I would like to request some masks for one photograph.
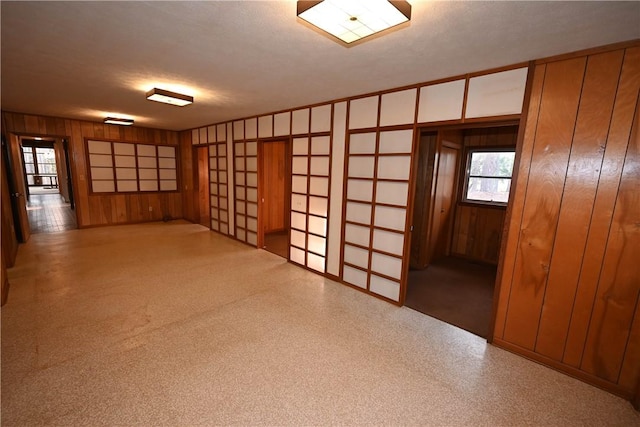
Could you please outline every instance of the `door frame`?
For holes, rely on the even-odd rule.
[[[287,230],[287,240],[290,245],[291,231],[290,223],[291,213],[291,182],[292,178],[291,174],[292,164],[292,140],[291,136],[277,137],[258,139],[258,165],[257,169],[258,179],[258,186],[257,190],[258,196],[257,243],[258,248],[264,248],[264,215],[263,211],[265,178],[263,165],[265,160],[264,149],[264,144],[275,142],[284,142],[285,146],[285,157],[284,161],[285,167],[284,175],[285,183],[285,223]],[[287,253],[287,260],[289,260],[289,253]]]
[[[521,118],[517,119],[486,121],[474,121],[467,123],[446,124],[419,126],[414,127],[413,155],[410,180],[408,214],[410,226],[405,237],[405,256],[403,260],[405,267],[403,273],[404,279],[401,284],[399,305],[404,306],[408,285],[408,278],[411,244],[413,229],[415,197],[419,154],[420,135],[424,132],[435,132],[453,130],[462,130],[492,127],[518,126],[518,134],[516,142],[516,159],[512,175],[512,192],[515,187],[514,183],[517,176],[519,160],[526,118],[526,111],[522,112]],[[504,244],[506,237],[505,231],[509,221],[513,195],[510,194],[503,230],[502,241],[500,247],[494,293],[491,321],[487,338],[487,342],[491,343],[493,338],[497,305],[497,298],[499,294],[504,252]],[[464,146],[460,150],[459,163],[464,164]],[[456,176],[455,201],[457,205],[457,200],[459,181]],[[459,176],[463,166],[459,165],[458,170]],[[435,190],[435,181],[432,186]]]

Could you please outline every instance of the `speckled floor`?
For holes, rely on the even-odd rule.
[[[489,345],[483,339],[412,310],[394,306],[289,264],[279,256],[224,238],[198,225],[175,222],[101,228],[35,235],[20,250],[16,266],[9,271],[11,286],[8,303],[2,308],[2,426],[70,425],[117,426],[274,425],[558,425],[640,425],[640,417],[628,402],[569,377]]]

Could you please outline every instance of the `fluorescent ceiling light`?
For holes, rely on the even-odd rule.
[[[304,20],[348,44],[411,20],[411,5],[406,1],[380,0],[323,0],[321,1],[297,1],[297,15]]]
[[[104,119],[104,123],[107,124],[123,125],[128,126],[133,125],[134,121],[133,119],[122,118],[108,117]]]
[[[194,100],[192,96],[190,96],[162,89],[154,88],[146,93],[147,100],[150,100],[169,104],[179,106],[184,106],[193,103]]]

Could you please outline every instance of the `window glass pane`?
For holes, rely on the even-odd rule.
[[[511,179],[509,178],[476,178],[472,177],[468,179],[467,195],[467,199],[471,200],[489,202],[507,203],[510,189]]]
[[[501,177],[511,177],[515,155],[515,152],[471,152],[470,172],[470,176]]]
[[[27,179],[28,185],[34,185],[34,179],[33,175],[27,175]]]
[[[25,163],[33,163],[33,155],[29,148],[28,147],[29,151],[27,152],[26,150],[24,153],[24,157]],[[25,148],[24,146],[23,148]]]
[[[44,163],[46,164],[39,164],[39,173],[42,174],[56,174],[56,165],[54,164],[50,164]]]
[[[34,163],[26,163],[25,166],[26,172],[27,174],[31,174],[35,173]]]

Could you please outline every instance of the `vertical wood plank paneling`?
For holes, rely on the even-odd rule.
[[[562,360],[566,338],[591,216],[591,212],[596,192],[598,179],[608,132],[623,55],[621,50],[590,57],[588,60],[567,174],[555,241],[553,249],[554,256],[551,262],[548,281],[537,338],[536,352],[557,360]]]
[[[536,66],[533,76],[532,89],[522,145],[514,167],[517,171],[517,177],[511,193],[511,212],[507,238],[503,259],[502,274],[500,281],[496,314],[494,337],[504,338],[506,320],[512,286],[513,274],[518,246],[518,240],[529,176],[529,166],[535,141],[536,131],[542,96],[542,92],[546,73],[546,64]]]
[[[176,146],[178,142],[177,132],[136,127],[125,132],[121,126],[105,125],[101,123],[87,122],[77,120],[27,115],[18,113],[2,112],[3,120],[5,124],[4,131],[10,133],[67,137],[69,141],[70,157],[78,223],[80,227],[159,220],[166,216],[177,218],[183,217],[181,193],[163,193],[124,195],[120,194],[91,194],[89,189],[87,159],[85,151],[85,138],[122,140],[128,138],[135,142],[158,144],[169,143]],[[148,211],[151,205],[153,212]]]
[[[586,58],[577,58],[572,60],[553,63],[547,65],[538,125],[536,131],[536,140],[531,161],[520,235],[513,277],[513,283],[505,332],[505,337],[508,341],[530,350],[534,349],[542,303],[545,291],[560,206],[563,194],[563,188],[586,62]]]
[[[564,363],[577,367],[581,364],[588,326],[592,313],[597,284],[599,280],[613,212],[632,123],[636,107],[640,83],[639,48],[627,49],[619,84],[603,161],[591,221],[592,226],[589,230],[571,322],[565,350]]]
[[[586,371],[613,382],[618,381],[623,360],[640,292],[640,264],[638,260],[638,249],[640,245],[640,140],[637,135],[638,93],[636,89],[635,121],[636,125],[627,137],[628,145],[610,231],[597,290],[581,368]],[[640,81],[640,49],[625,56],[625,63],[622,79],[628,78],[636,81],[636,88]]]

